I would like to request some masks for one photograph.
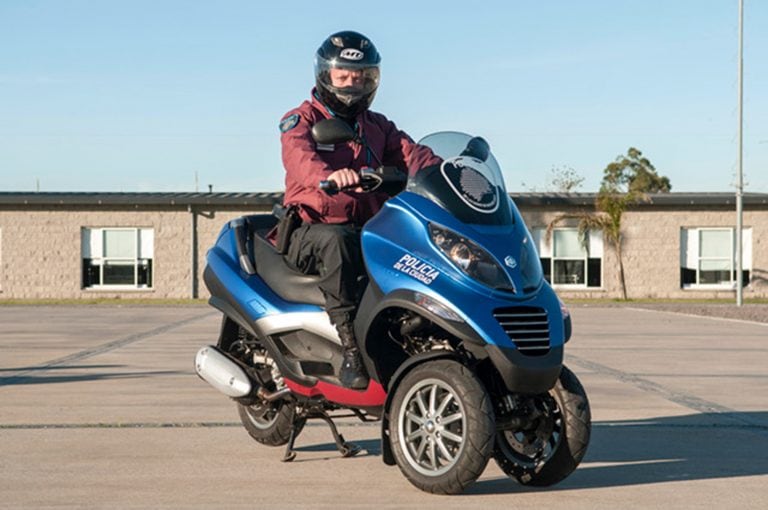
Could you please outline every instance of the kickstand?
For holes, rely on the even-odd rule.
[[[355,444],[346,442],[343,437],[338,431],[332,419],[324,412],[322,412],[313,417],[319,418],[326,422],[330,428],[337,448],[343,457],[351,457],[357,454],[361,451],[361,447]]]
[[[296,408],[294,407],[291,414],[291,421],[292,425],[287,445],[284,456],[282,460],[284,462],[290,462],[295,459],[296,455],[294,448],[295,441],[304,426],[306,422],[306,418],[303,416],[297,418]]]

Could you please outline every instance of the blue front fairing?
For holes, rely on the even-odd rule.
[[[551,349],[562,346],[565,340],[564,323],[559,301],[551,287],[544,280],[532,290],[525,291],[519,267],[509,268],[503,265],[515,287],[515,292],[494,290],[480,283],[457,268],[431,240],[428,228],[430,222],[449,229],[469,239],[486,250],[501,263],[508,255],[520,261],[521,246],[528,235],[525,225],[518,211],[510,201],[509,206],[513,221],[504,225],[472,225],[461,222],[443,208],[416,194],[405,191],[386,203],[381,211],[365,225],[362,236],[363,252],[369,274],[385,295],[398,290],[408,290],[426,295],[445,305],[458,315],[488,344],[511,348],[516,347],[493,315],[494,310],[512,306],[530,306],[544,309],[548,316]]]

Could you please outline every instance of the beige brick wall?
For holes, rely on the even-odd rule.
[[[623,218],[623,258],[628,298],[676,298],[680,299],[717,298],[730,298],[735,296],[735,291],[729,290],[720,291],[685,289],[680,288],[680,269],[681,229],[699,227],[735,227],[736,215],[734,211],[722,209],[696,210],[655,209],[644,208],[626,212]],[[744,228],[752,228],[752,283],[744,289],[744,298],[768,296],[768,210],[746,210],[744,214]],[[602,289],[557,289],[563,297],[588,298],[598,297],[617,298],[621,295],[618,274],[618,264],[615,252],[606,241],[604,248]],[[527,209],[521,211],[529,228],[545,228],[562,210],[549,207],[543,207],[535,210]],[[565,220],[561,226],[577,226],[577,220]],[[569,212],[590,212],[590,209],[574,209]]]
[[[80,207],[53,210],[31,209],[18,210],[0,209],[0,250],[0,298],[9,299],[69,298],[84,299],[99,297],[147,298],[191,298],[192,281],[191,246],[191,215],[186,209],[167,207],[148,210],[138,207],[126,208]],[[81,229],[97,227],[146,227],[154,230],[153,289],[112,291],[81,288],[82,276]],[[212,244],[223,223],[230,219],[252,211],[217,211],[211,220],[198,215],[198,276],[200,297],[208,297],[202,281],[205,252]]]
[[[666,210],[643,210],[628,213],[625,220],[625,259],[628,293],[632,297],[689,298],[729,298],[735,296],[735,291],[721,291],[680,289],[680,263],[681,229],[701,227],[735,227],[736,215],[733,210],[698,210],[692,211]],[[768,286],[766,282],[766,271],[768,267],[768,255],[765,250],[765,244],[768,239],[768,211],[745,210],[743,218],[743,227],[752,229],[752,265],[751,284],[744,289],[744,298],[768,296]]]
[[[231,220],[247,214],[256,214],[271,211],[271,207],[265,209],[241,210],[221,210],[215,211],[212,215],[208,212],[198,215],[198,297],[207,299],[210,295],[205,286],[202,277],[205,266],[205,257],[208,249],[212,247],[216,240],[219,233],[224,225]]]
[[[183,207],[126,207],[10,208],[0,208],[0,298],[78,298],[111,297],[189,298],[192,294],[191,213]],[[734,291],[684,290],[680,288],[680,228],[686,227],[734,226],[735,212],[728,210],[670,210],[644,208],[626,213],[624,220],[624,261],[628,294],[629,298],[732,298]],[[146,227],[154,229],[153,289],[122,292],[82,289],[81,229],[89,227]],[[234,218],[271,209],[220,207],[216,210],[200,209],[197,218],[197,283],[198,297],[206,299],[209,295],[202,280],[206,252],[213,244],[223,224]],[[752,284],[745,289],[745,297],[768,297],[768,210],[748,210],[744,213],[744,225],[753,229],[752,257],[753,261]],[[565,297],[586,297],[615,298],[620,296],[615,252],[606,244],[604,249],[602,285],[600,289],[558,290]],[[544,228],[562,210],[551,207],[535,207],[521,210],[529,228]]]

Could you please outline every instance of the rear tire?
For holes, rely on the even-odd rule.
[[[238,403],[238,412],[242,423],[251,437],[259,443],[270,446],[280,446],[288,443],[292,426],[291,418],[293,414],[294,404],[279,400],[271,403],[259,403],[249,406]]]
[[[578,379],[569,369],[564,366],[555,387],[537,401],[537,407],[545,411],[535,430],[523,431],[506,430],[497,433],[493,456],[500,468],[509,476],[524,485],[537,486],[550,486],[563,480],[575,470],[585,455],[591,434],[591,416],[589,404],[585,391]]]
[[[408,480],[415,486],[424,491],[439,494],[456,494],[462,492],[482,474],[492,453],[495,427],[494,416],[489,396],[480,381],[470,369],[453,360],[436,360],[419,365],[406,375],[395,391],[390,413],[390,424],[389,429],[393,454],[399,467]]]

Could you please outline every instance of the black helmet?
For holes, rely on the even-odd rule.
[[[375,46],[367,37],[352,31],[342,31],[329,36],[318,49],[316,53],[314,66],[317,89],[321,101],[336,114],[345,118],[353,118],[365,110],[371,105],[379,83],[380,73],[380,56]],[[331,71],[337,69],[350,71],[355,74],[356,83],[339,83],[337,77],[337,86],[332,80]]]

